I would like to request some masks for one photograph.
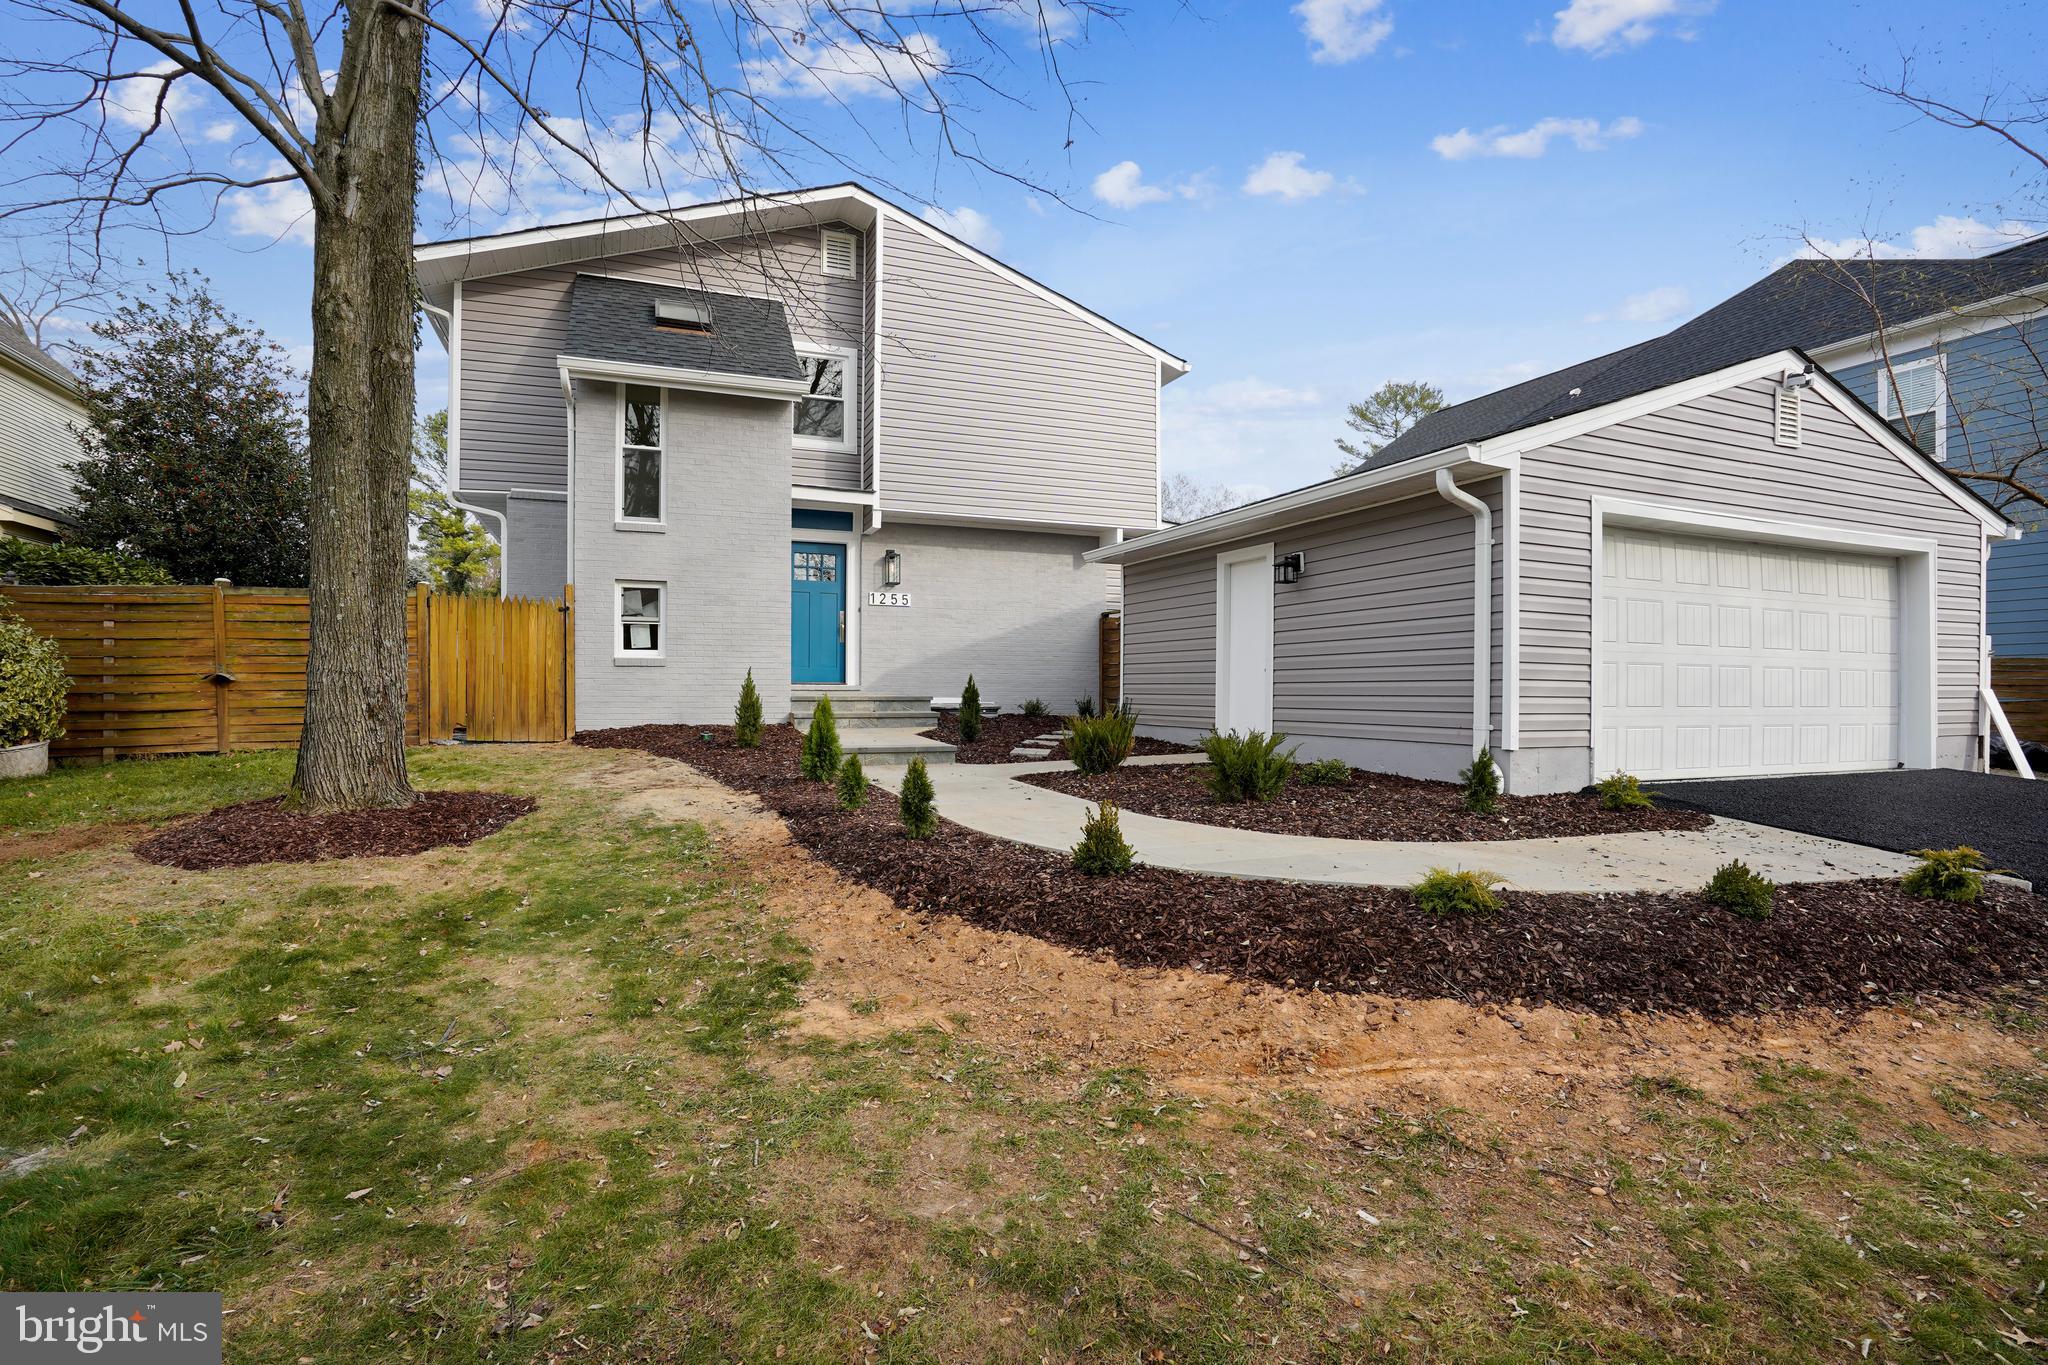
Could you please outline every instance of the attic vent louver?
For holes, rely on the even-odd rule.
[[[1780,447],[1795,448],[1800,446],[1802,441],[1802,388],[1786,382],[1775,392],[1773,441]]]
[[[656,326],[669,330],[707,333],[712,330],[712,319],[709,305],[700,302],[677,300],[673,301],[658,301],[653,305]]]
[[[854,279],[858,273],[857,240],[853,233],[826,228],[821,233],[821,270],[824,275]]]

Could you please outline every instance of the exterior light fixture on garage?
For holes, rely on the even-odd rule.
[[[1277,558],[1274,562],[1274,581],[1278,584],[1292,584],[1298,582],[1305,570],[1305,555],[1301,552],[1292,552]]]

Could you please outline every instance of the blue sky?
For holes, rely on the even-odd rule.
[[[1909,48],[1932,83],[1968,94],[2035,75],[2048,33],[2048,6],[1963,3],[1762,4],[1754,0],[1588,0],[1455,4],[1414,0],[1196,0],[1141,4],[1121,26],[1097,26],[1060,51],[1086,115],[1070,146],[1042,88],[1035,109],[987,101],[970,115],[992,158],[1058,192],[1072,207],[929,154],[927,135],[884,147],[892,175],[1005,260],[1191,360],[1194,372],[1166,391],[1165,468],[1263,493],[1327,475],[1345,404],[1391,378],[1429,379],[1459,399],[1656,333],[1755,279],[1798,248],[1801,232],[1836,241],[1872,235],[1900,251],[1992,243],[2003,220],[2026,212],[2016,159],[1988,136],[1932,127],[1857,87],[1859,68],[1890,71]],[[310,250],[284,197],[247,200],[208,235],[180,243],[176,258],[214,274],[225,300],[304,355]],[[516,219],[585,217],[577,191],[557,188]],[[420,370],[423,409],[444,402],[445,360],[430,344]],[[814,125],[829,138],[839,111],[817,100]],[[479,232],[509,225],[490,209],[474,216]]]

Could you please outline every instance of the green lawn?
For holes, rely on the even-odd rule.
[[[2048,1173],[2046,1036],[2025,1004],[2002,1006],[1995,1026],[2031,1047],[2032,1065],[1942,1068],[1939,1124],[1872,1098],[1869,1079],[1759,1060],[1735,1105],[1647,1069],[1626,1098],[1630,1140],[1588,1137],[1567,1162],[1454,1112],[1334,1111],[1308,1093],[1202,1105],[1132,1072],[998,1060],[968,1026],[827,1043],[786,1029],[813,965],[789,926],[771,921],[749,868],[724,859],[701,828],[626,815],[595,775],[620,756],[579,750],[439,750],[415,755],[420,784],[531,792],[541,809],[479,845],[412,858],[190,874],[134,861],[135,825],[282,790],[288,755],[203,758],[74,770],[0,789],[0,1161],[0,1286],[17,1290],[154,1286],[225,1292],[229,1358],[240,1361],[839,1360],[2030,1360],[2048,1337]]]

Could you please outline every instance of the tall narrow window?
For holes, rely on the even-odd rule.
[[[664,468],[662,390],[627,385],[623,388],[622,439],[618,481],[618,520],[659,524],[663,520]]]
[[[1944,359],[1938,355],[1878,370],[1878,409],[1880,416],[1921,451],[1939,461],[1945,459],[1947,412]]]
[[[617,655],[659,658],[663,653],[662,612],[663,585],[654,583],[618,583],[616,647]]]
[[[798,353],[807,391],[794,407],[793,432],[799,444],[826,449],[852,449],[857,437],[851,389],[856,364],[853,352],[813,350]]]

